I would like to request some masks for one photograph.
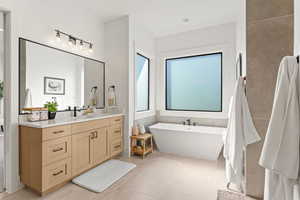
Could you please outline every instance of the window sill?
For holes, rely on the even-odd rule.
[[[135,115],[135,119],[137,120],[149,117],[155,116],[155,111],[153,110],[149,110],[147,111],[136,112]]]

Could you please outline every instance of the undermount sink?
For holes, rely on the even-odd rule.
[[[78,119],[86,119],[98,117],[103,116],[103,114],[99,114],[91,113],[92,114],[81,115],[77,117],[74,118]]]
[[[96,116],[94,115],[81,115],[81,116],[77,118],[81,119],[90,118],[94,118]]]
[[[102,117],[108,115],[110,115],[110,113],[90,113],[88,114],[83,115],[85,114],[83,114],[79,116],[75,117],[73,118],[75,119],[79,119],[77,120],[84,119],[89,119],[93,118]]]

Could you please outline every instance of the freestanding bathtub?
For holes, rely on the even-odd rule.
[[[217,160],[222,149],[223,145],[223,136],[225,128],[216,127],[200,126],[191,126],[178,124],[164,123],[159,123],[149,127],[151,132],[153,135],[159,151],[169,153],[185,156],[211,160]]]

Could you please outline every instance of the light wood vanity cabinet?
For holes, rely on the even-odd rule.
[[[61,126],[56,126],[48,128],[34,128],[26,126],[20,126],[20,174],[22,183],[42,195],[58,188],[73,178],[103,162],[119,154],[123,151],[123,120],[122,116],[77,123]]]
[[[92,145],[93,147],[92,141],[92,137],[90,132],[83,132],[72,136],[72,163],[72,173],[75,176],[88,169],[92,166],[93,162],[92,153]]]
[[[101,163],[109,158],[108,147],[107,132],[107,128],[101,128],[85,132],[72,135],[72,173],[74,176],[83,172],[95,165]]]
[[[101,128],[103,129],[98,129],[95,131],[95,135],[93,139],[93,149],[92,153],[93,157],[93,163],[96,164],[102,163],[102,162],[110,157],[109,153],[108,144],[108,133],[107,128]]]
[[[110,156],[114,156],[118,154],[122,151],[123,147],[122,138],[122,126],[118,125],[114,125],[110,127],[108,131],[109,139],[109,143],[107,144],[111,145],[109,147]]]

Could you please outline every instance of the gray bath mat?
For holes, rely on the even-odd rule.
[[[218,195],[217,200],[256,200],[250,197],[245,196],[242,194],[232,192],[223,190],[219,190],[218,193]]]
[[[119,160],[111,160],[102,164],[97,167],[92,169],[85,173],[73,179],[72,182],[78,185],[94,192],[102,192],[124,176],[137,166],[136,165],[131,163],[124,162]]]

